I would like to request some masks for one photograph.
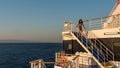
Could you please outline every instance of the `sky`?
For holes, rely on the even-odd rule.
[[[0,0],[0,40],[22,40],[26,41],[43,42],[62,42],[62,38],[61,34],[63,30],[63,26],[65,21],[71,21],[75,24],[77,24],[78,20],[81,19],[85,20],[103,16],[108,16],[113,8],[116,2],[116,0]]]

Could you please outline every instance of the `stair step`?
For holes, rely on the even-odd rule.
[[[110,62],[103,62],[101,63],[104,67],[108,67],[108,66],[112,67],[112,66]]]

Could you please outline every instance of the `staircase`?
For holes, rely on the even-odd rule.
[[[87,52],[92,54],[94,57],[93,59],[97,61],[98,62],[100,67],[103,68],[110,67],[111,68],[114,66],[109,62],[114,59],[109,59],[110,57],[109,58],[107,57],[106,57],[105,53],[103,53],[99,47],[99,46],[103,46],[104,45],[99,44],[95,44],[95,41],[97,40],[86,40],[88,39],[84,37],[86,36],[81,35],[83,36],[79,36],[77,32],[73,32],[73,34],[78,40],[77,41],[81,42],[87,50]],[[107,51],[105,51],[109,53],[111,52]],[[101,49],[103,50],[106,48]],[[109,56],[109,54],[107,55],[108,56]],[[98,43],[98,41],[96,42]],[[100,41],[99,40],[99,42],[100,42]],[[81,45],[81,44],[80,43],[80,45]],[[104,46],[104,47],[105,47],[106,46]],[[111,53],[110,55],[111,56]]]

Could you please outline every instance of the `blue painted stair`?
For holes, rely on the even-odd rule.
[[[109,60],[108,59],[104,57],[104,55],[100,53],[98,49],[89,41],[83,36],[79,36],[77,32],[74,32],[74,35],[83,43],[85,47],[90,47],[88,49],[94,56],[97,60],[100,60],[98,61],[102,63],[103,62],[109,62]]]

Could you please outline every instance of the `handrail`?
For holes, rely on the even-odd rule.
[[[86,48],[82,42],[76,37],[75,36],[72,32],[73,35],[76,39],[81,45],[89,54],[94,55],[87,49],[89,48]],[[93,58],[98,64],[101,68],[105,68],[103,66],[97,58],[95,58],[95,55]]]
[[[110,28],[115,28],[120,26],[119,22],[120,24],[120,14],[115,14],[117,15],[106,16],[102,16],[104,17],[97,18],[86,20],[83,21],[86,26],[87,26],[87,30],[92,30],[101,29],[105,28],[103,29]]]
[[[71,24],[71,28],[73,32],[77,32],[78,28],[75,27],[78,27],[73,24]]]
[[[31,64],[31,68],[39,68],[37,67],[42,68],[46,68],[46,67],[45,63],[48,63],[53,64],[55,62],[44,62],[42,59],[37,59],[39,60],[36,60],[29,62]]]
[[[118,15],[119,17],[120,14],[116,14],[116,15],[104,16],[99,18],[95,18],[87,20],[82,21],[85,22],[97,20],[100,20],[101,18],[105,19],[104,18],[114,17],[112,16],[117,16]]]
[[[114,54],[112,52],[111,54],[111,50],[110,52],[108,48],[104,47],[104,44],[102,48],[102,46],[101,45],[99,51],[106,56],[107,56],[107,58],[109,59],[110,58],[114,60],[114,57],[113,59]],[[101,44],[102,45],[102,43],[100,43],[96,42],[97,45]],[[109,52],[110,55],[109,56],[111,57],[108,57],[107,55]],[[99,46],[96,47],[99,48]],[[97,41],[97,40],[96,39],[96,41]],[[108,51],[108,52],[107,52],[107,51]]]
[[[98,41],[102,47],[103,46],[102,50],[104,50],[105,52],[108,51],[111,55],[108,54],[110,56],[112,57],[112,60],[114,60],[114,53],[110,50],[101,41],[98,40],[96,35],[92,33],[91,31],[92,35],[94,35],[95,41]],[[107,54],[104,54],[104,55],[107,55]],[[104,47],[105,49],[103,49]],[[104,52],[101,52],[104,53]],[[97,43],[97,42],[96,42]],[[112,55],[112,56],[111,56]]]
[[[73,63],[71,62],[73,61],[74,62],[78,57],[79,59],[79,55],[77,55],[72,59],[72,61],[71,61],[68,61],[63,68],[68,68],[68,66],[69,66]]]

